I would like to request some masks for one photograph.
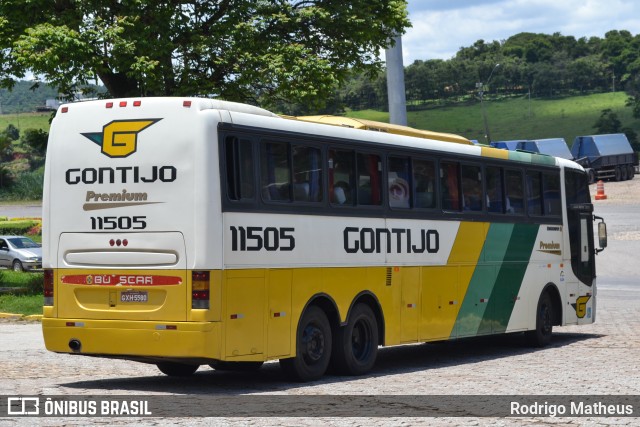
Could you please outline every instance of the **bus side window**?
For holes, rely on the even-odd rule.
[[[414,159],[412,163],[413,175],[414,207],[417,208],[436,208],[436,183],[435,162],[433,161]]]
[[[252,199],[255,197],[254,162],[252,148],[250,141],[246,140],[240,140],[236,137],[228,136],[225,141],[226,168],[227,176],[227,194],[230,200]]]
[[[492,166],[487,166],[485,170],[486,174],[487,204],[487,210],[491,213],[505,213],[504,193],[503,188],[502,172],[501,168]]]
[[[507,213],[524,214],[524,204],[523,183],[522,172],[515,170],[508,170],[505,172],[506,192],[506,196],[505,200],[506,206],[505,210]]]
[[[381,161],[379,156],[374,154],[368,154],[358,153],[357,157],[358,173],[358,186],[357,201],[359,205],[381,205],[382,201],[381,182]]]
[[[440,162],[441,188],[441,195],[442,201],[441,205],[443,210],[448,210],[459,211],[461,206],[460,202],[459,179],[459,163],[449,162]]]
[[[346,150],[332,150],[329,150],[329,191],[331,198],[331,203],[339,205],[353,205],[354,201],[354,185],[355,169],[354,152]]]
[[[544,215],[553,216],[560,216],[561,214],[560,176],[558,172],[552,173],[543,173],[543,189],[544,211]]]
[[[319,202],[323,200],[323,195],[322,186],[323,184],[321,162],[321,153],[319,148],[299,145],[292,146],[293,174],[293,197],[294,201],[312,202]]]
[[[408,157],[389,157],[388,162],[388,203],[391,208],[399,208],[408,209],[410,205],[411,186],[410,185],[411,178],[410,173],[410,165]]]
[[[541,173],[536,171],[529,171],[526,173],[527,191],[527,196],[528,202],[527,207],[529,215],[537,216],[542,215],[542,206]]]
[[[261,156],[262,198],[266,201],[291,201],[291,190],[290,167],[288,148],[288,144],[284,143],[263,143],[261,146]]]
[[[462,184],[463,208],[466,211],[482,211],[483,207],[482,198],[482,174],[480,166],[472,165],[465,165],[461,165]]]

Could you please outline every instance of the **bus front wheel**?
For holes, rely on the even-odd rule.
[[[549,292],[544,292],[540,297],[537,307],[536,316],[536,326],[535,330],[525,332],[525,336],[528,344],[535,347],[543,347],[549,344],[552,336],[553,322],[553,307]]]
[[[331,357],[332,345],[332,339],[331,328],[326,315],[323,310],[316,306],[310,306],[305,311],[300,321],[297,332],[296,347],[296,356],[292,358],[280,359],[280,364],[286,375],[293,379],[300,381],[311,381],[319,379],[325,374]]]
[[[360,375],[364,374],[372,369],[376,361],[379,342],[378,327],[376,319],[374,314],[370,307],[364,304],[357,304],[349,316],[349,320],[346,326],[340,328],[335,340],[334,351],[332,362],[338,372],[343,374],[352,375]]]
[[[162,362],[157,364],[159,370],[166,375],[170,376],[174,376],[183,377],[192,375],[199,367],[199,365],[184,364],[175,362]]]

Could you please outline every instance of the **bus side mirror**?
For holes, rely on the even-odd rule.
[[[607,233],[606,224],[603,219],[603,218],[595,216],[594,215],[594,219],[599,219],[600,221],[598,224],[598,229],[599,247],[600,248],[596,249],[596,254],[604,250],[607,246]]]

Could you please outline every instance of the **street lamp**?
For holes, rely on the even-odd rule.
[[[485,85],[481,81],[476,84],[476,89],[478,90],[478,94],[480,99],[483,118],[485,131],[485,139],[488,145],[491,141],[489,129],[486,112],[483,100],[484,89]],[[495,70],[500,66],[498,62],[493,68],[486,82],[487,87],[489,83]]]

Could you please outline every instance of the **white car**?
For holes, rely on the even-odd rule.
[[[41,245],[26,237],[20,236],[0,236],[0,267],[7,267],[11,268],[15,271],[22,271],[30,269],[42,268],[42,250]]]

